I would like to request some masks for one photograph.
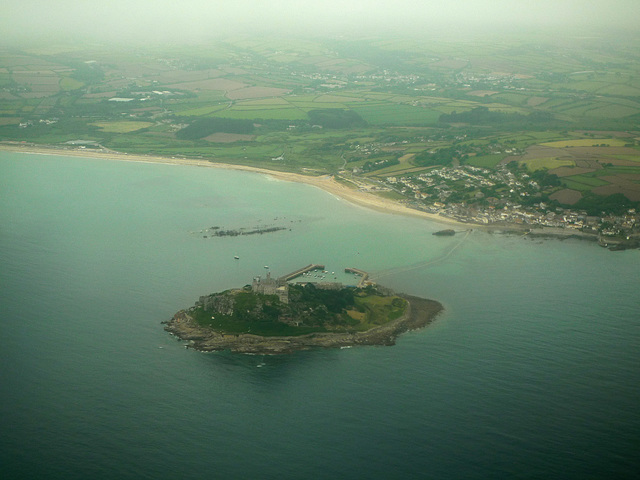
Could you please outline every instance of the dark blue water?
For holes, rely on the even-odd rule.
[[[584,241],[540,241],[478,232],[446,238],[430,235],[442,225],[372,212],[350,205],[309,186],[275,181],[261,175],[212,169],[0,153],[0,476],[8,479],[323,478],[419,479],[554,478],[634,478],[639,470],[640,424],[640,251],[609,252]],[[188,350],[163,331],[160,323],[204,294],[247,283],[268,264],[277,275],[312,262],[324,263],[335,272],[349,265],[379,274],[381,283],[401,291],[442,301],[447,310],[432,327],[403,335],[396,346],[306,352],[281,357],[204,354]],[[261,236],[208,239],[192,232],[215,225],[241,227],[273,223],[277,217],[292,229]]]

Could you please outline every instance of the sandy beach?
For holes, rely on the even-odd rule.
[[[206,160],[140,155],[109,151],[94,151],[87,149],[73,149],[15,144],[0,144],[0,150],[31,154],[68,156],[108,160],[178,165],[228,169],[246,171],[268,175],[276,179],[309,184],[321,189],[353,204],[385,213],[396,214],[421,218],[442,223],[468,228],[469,224],[459,222],[437,215],[410,208],[398,202],[381,197],[375,194],[349,187],[335,180],[332,175],[315,176],[284,172],[249,166],[210,162]]]

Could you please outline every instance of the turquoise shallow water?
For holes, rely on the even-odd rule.
[[[4,478],[249,478],[633,478],[639,469],[640,421],[640,295],[640,251],[609,252],[584,241],[538,241],[479,232],[444,238],[430,235],[443,225],[377,213],[355,207],[310,186],[278,181],[262,175],[223,170],[7,153],[0,153],[0,386],[0,463]],[[247,283],[267,265],[278,275],[312,262],[325,263],[331,272],[351,265],[378,274],[382,283],[401,291],[442,301],[447,311],[431,327],[402,336],[396,346],[307,352],[281,357],[202,354],[188,350],[162,330],[160,323],[204,294]],[[291,228],[269,235],[207,239],[194,232],[214,225],[235,228],[278,223]]]

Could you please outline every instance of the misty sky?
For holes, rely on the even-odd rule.
[[[569,26],[597,30],[610,27],[639,30],[640,0],[316,0],[18,0],[5,0],[0,12],[0,33],[4,41],[32,38],[94,36],[102,39],[127,40],[147,37],[151,40],[192,40],[202,37],[241,33],[292,33],[367,34],[399,32],[459,31],[463,29],[536,28]]]

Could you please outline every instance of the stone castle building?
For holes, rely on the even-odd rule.
[[[275,279],[271,278],[271,273],[267,271],[267,276],[263,279],[259,276],[253,278],[252,287],[252,292],[265,295],[277,295],[281,303],[288,303],[288,286],[286,282],[280,282],[279,279]]]

